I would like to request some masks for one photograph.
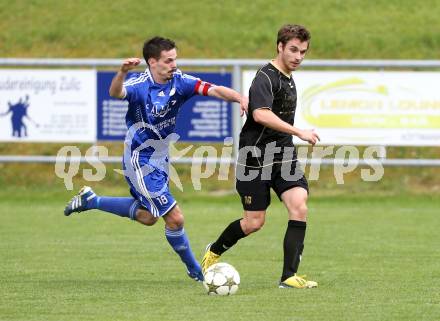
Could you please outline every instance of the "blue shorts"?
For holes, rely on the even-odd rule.
[[[157,161],[153,162],[146,157],[141,157],[137,151],[132,151],[130,154],[130,159],[128,159],[128,155],[124,153],[124,157],[123,166],[125,177],[130,187],[130,192],[133,197],[141,202],[142,207],[146,208],[154,217],[160,217],[165,215],[176,205],[176,201],[169,191],[169,176],[167,171],[168,159],[164,159],[162,165],[157,167]]]

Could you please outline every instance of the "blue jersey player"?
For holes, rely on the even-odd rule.
[[[184,215],[169,190],[168,159],[168,146],[171,141],[175,141],[177,136],[174,132],[177,114],[182,105],[194,95],[212,96],[228,101],[239,102],[243,113],[247,107],[247,98],[227,87],[213,85],[183,73],[177,69],[176,61],[177,55],[175,43],[171,40],[160,37],[155,37],[144,42],[143,55],[148,67],[145,72],[126,80],[127,73],[142,62],[139,58],[126,59],[112,81],[109,91],[110,96],[127,100],[129,104],[126,120],[128,130],[125,141],[123,163],[124,173],[130,188],[131,197],[112,197],[98,196],[91,188],[86,186],[67,204],[64,213],[66,217],[75,212],[97,209],[134,220],[148,226],[154,225],[162,217],[165,222],[165,233],[167,241],[185,264],[188,275],[196,281],[204,280],[201,268],[193,254],[184,227]]]

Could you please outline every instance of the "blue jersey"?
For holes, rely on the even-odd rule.
[[[145,72],[138,75],[127,80],[124,84],[126,94],[124,98],[129,102],[128,111],[126,115],[126,124],[129,129],[134,125],[137,126],[132,131],[132,150],[138,147],[149,140],[164,140],[172,133],[174,133],[177,115],[182,105],[193,96],[197,94],[203,95],[207,95],[209,89],[212,85],[192,76],[185,74],[178,70],[174,73],[173,78],[165,84],[159,84],[155,82],[148,68]],[[139,150],[141,154],[149,154],[149,148]]]
[[[125,93],[125,98],[129,103],[128,110],[126,116],[126,124],[129,130],[125,143],[123,166],[125,176],[130,187],[130,191],[133,197],[140,201],[142,205],[155,217],[163,216],[171,210],[176,203],[169,190],[168,159],[168,146],[173,137],[169,135],[174,133],[177,115],[182,105],[193,96],[197,94],[207,95],[209,89],[212,85],[178,71],[174,73],[173,78],[165,84],[159,84],[155,82],[148,68],[145,72],[129,79],[124,83]]]

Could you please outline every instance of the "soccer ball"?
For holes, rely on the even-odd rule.
[[[235,294],[237,292],[240,282],[240,278],[239,274],[235,268],[231,265],[223,262],[214,264],[207,269],[204,275],[204,280],[203,284],[206,290],[208,295],[220,295],[222,296]]]

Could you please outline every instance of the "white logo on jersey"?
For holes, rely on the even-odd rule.
[[[153,105],[151,109],[151,114],[155,117],[164,117],[171,109],[170,105],[168,102],[166,105],[154,104]]]
[[[174,86],[170,91],[169,96],[173,96],[175,94],[176,90],[176,89]]]
[[[158,96],[160,97],[164,97],[165,95],[163,91],[162,91],[160,92],[159,92]]]

